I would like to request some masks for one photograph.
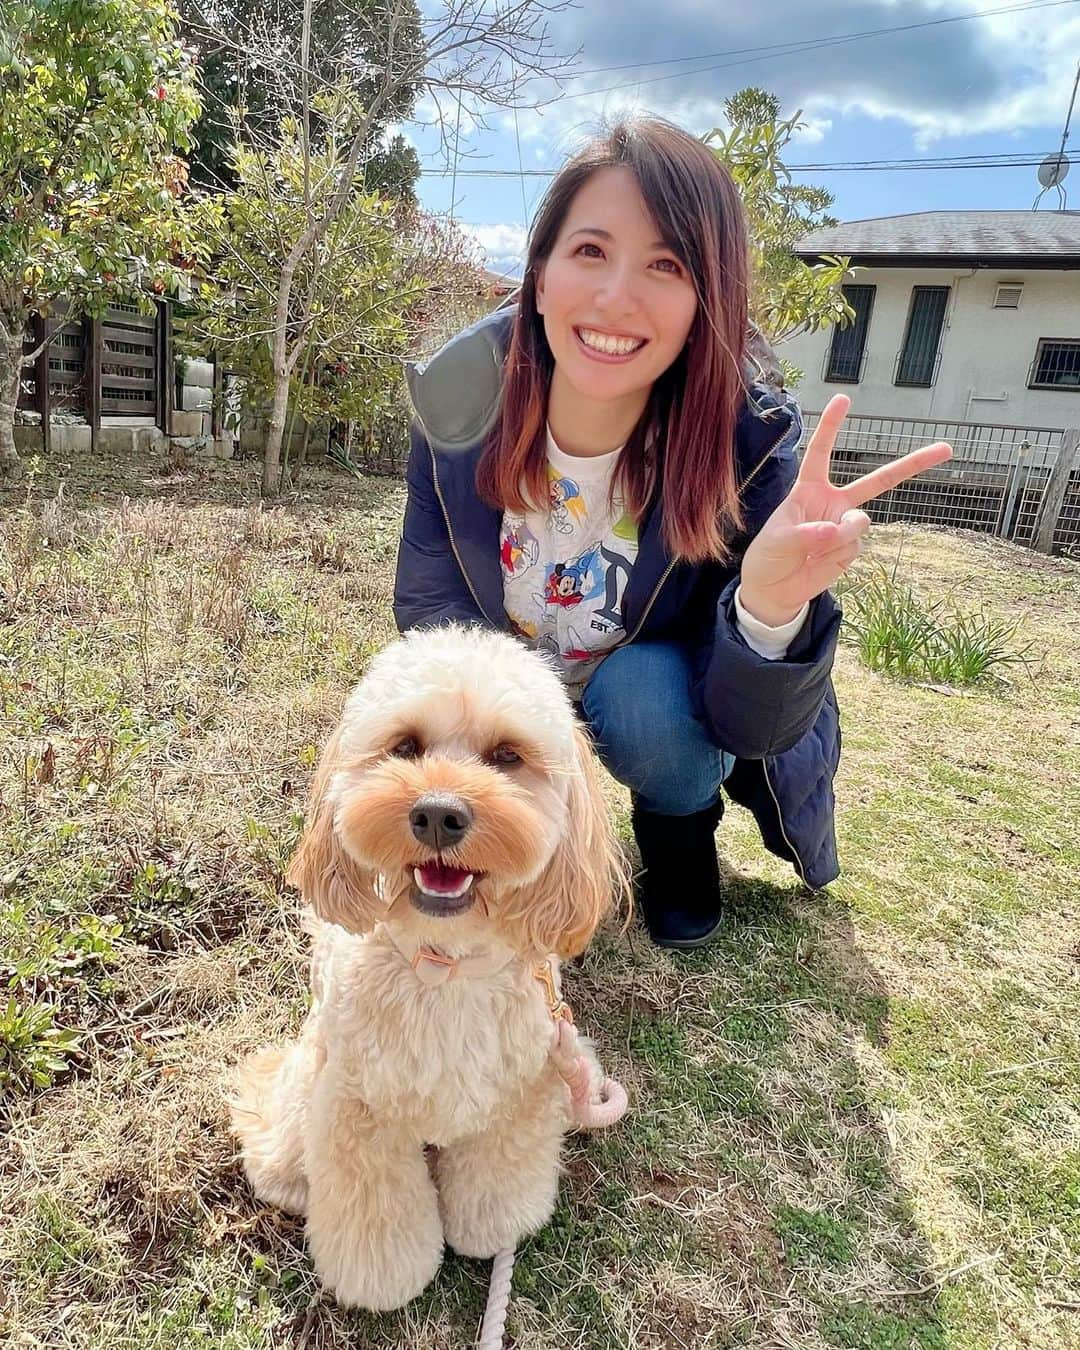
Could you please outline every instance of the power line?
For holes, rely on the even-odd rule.
[[[762,53],[744,58],[651,77],[647,79],[625,81],[601,88],[559,93],[560,102],[649,85],[675,79],[767,61],[773,61],[781,57],[821,50],[884,34],[900,32],[1016,12],[1022,12],[1077,3],[1077,0],[1034,0],[1036,1],[990,11],[982,11],[896,27],[865,31],[861,33],[805,40],[797,42],[743,50]],[[704,55],[696,58],[676,58],[680,61],[710,59]],[[714,53],[709,55],[729,55],[733,53]],[[641,65],[659,64],[646,62]]]
[[[760,53],[772,54],[787,48],[799,49],[808,41],[822,46],[859,40],[875,36],[904,32],[936,26],[1073,3],[1077,0],[1025,0],[1025,2],[990,10],[975,11],[965,14],[901,25],[865,30],[850,34],[837,34],[827,38],[802,40],[796,43],[779,44],[698,54],[690,56],[656,59],[597,67],[573,72],[574,78],[623,70],[683,63],[725,57],[748,55]]]
[[[788,172],[882,172],[963,169],[1000,169],[1038,166],[1045,157],[1045,152],[1032,152],[925,158],[787,164]],[[553,177],[559,169],[465,169],[457,168],[456,177],[500,178]],[[448,177],[453,171],[448,169],[421,170],[421,177]]]

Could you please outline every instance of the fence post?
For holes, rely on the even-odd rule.
[[[995,533],[1002,538],[1011,539],[1015,532],[1014,508],[1026,454],[1031,444],[1024,438],[1018,444],[1013,463],[1010,468],[1003,497],[1003,505]]]
[[[1034,526],[1033,541],[1035,550],[1047,554],[1052,552],[1054,534],[1069,483],[1072,468],[1077,458],[1077,452],[1080,447],[1080,429],[1070,428],[1064,431],[1056,460],[1050,471]]]
[[[102,384],[101,375],[103,348],[102,327],[100,319],[84,317],[84,331],[86,335],[86,354],[84,366],[86,409],[91,430],[91,453],[96,458],[99,452],[101,421]]]

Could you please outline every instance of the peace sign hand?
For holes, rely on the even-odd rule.
[[[947,443],[936,443],[914,451],[839,488],[829,480],[830,458],[838,433],[850,407],[850,399],[840,394],[830,400],[808,445],[797,478],[789,494],[768,519],[746,551],[742,562],[740,600],[745,609],[765,624],[776,627],[794,619],[804,605],[832,585],[860,553],[862,538],[870,528],[870,518],[858,507],[912,477],[951,458],[952,450]]]

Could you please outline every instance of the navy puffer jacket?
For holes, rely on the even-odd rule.
[[[838,712],[830,674],[842,614],[830,593],[818,597],[784,661],[767,661],[744,643],[737,626],[733,603],[742,552],[790,488],[797,471],[796,450],[803,430],[798,409],[784,394],[763,383],[751,383],[737,430],[737,465],[747,527],[729,564],[673,562],[664,546],[662,502],[656,496],[640,526],[638,554],[623,596],[624,641],[681,641],[694,652],[696,709],[717,744],[737,757],[724,791],[754,814],[767,848],[792,863],[807,886],[822,887],[837,876],[833,781],[840,753]],[[453,620],[510,630],[503,605],[499,542],[501,511],[485,504],[476,493],[476,471],[483,447],[482,435],[461,434],[462,400],[448,417],[458,420],[456,436],[437,426],[440,403],[424,397],[411,376],[418,419],[413,428],[408,471],[408,499],[396,574],[394,612],[399,631]],[[465,399],[465,427],[485,425],[484,401],[491,401],[491,368],[506,351],[514,311],[501,309],[485,319],[419,373],[434,388],[449,373],[458,389],[476,390],[476,409]],[[451,439],[457,448],[439,449]]]

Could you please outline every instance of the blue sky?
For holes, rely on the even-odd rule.
[[[577,71],[562,82],[562,95],[543,110],[518,112],[516,138],[513,114],[489,109],[486,128],[476,125],[467,108],[462,117],[459,168],[519,169],[532,169],[556,167],[602,119],[625,110],[660,113],[699,134],[723,123],[722,102],[728,94],[754,83],[777,94],[786,117],[801,109],[808,126],[788,148],[788,163],[1057,151],[1080,54],[1080,0],[1048,5],[1045,0],[1003,0],[760,0],[753,4],[723,0],[584,0],[577,8],[550,17],[551,44],[565,56],[580,48]],[[1038,190],[1034,168],[835,172],[817,171],[797,179],[823,185],[836,196],[832,213],[842,220],[936,209],[1029,209]],[[520,259],[527,221],[547,182],[538,177],[522,180],[515,174],[509,178],[457,177],[454,215],[475,238],[485,261],[497,270],[513,269]],[[451,181],[436,129],[409,123],[401,128],[418,147],[426,171],[418,188],[423,206],[444,214],[451,206]],[[969,19],[792,52],[778,46],[961,16]],[[697,53],[717,55],[673,65],[638,65]],[[1080,209],[1080,164],[1065,184]],[[1080,136],[1080,108],[1075,110],[1070,140],[1074,161]],[[1043,198],[1042,209],[1057,208],[1053,191]],[[643,83],[674,72],[676,78]]]

